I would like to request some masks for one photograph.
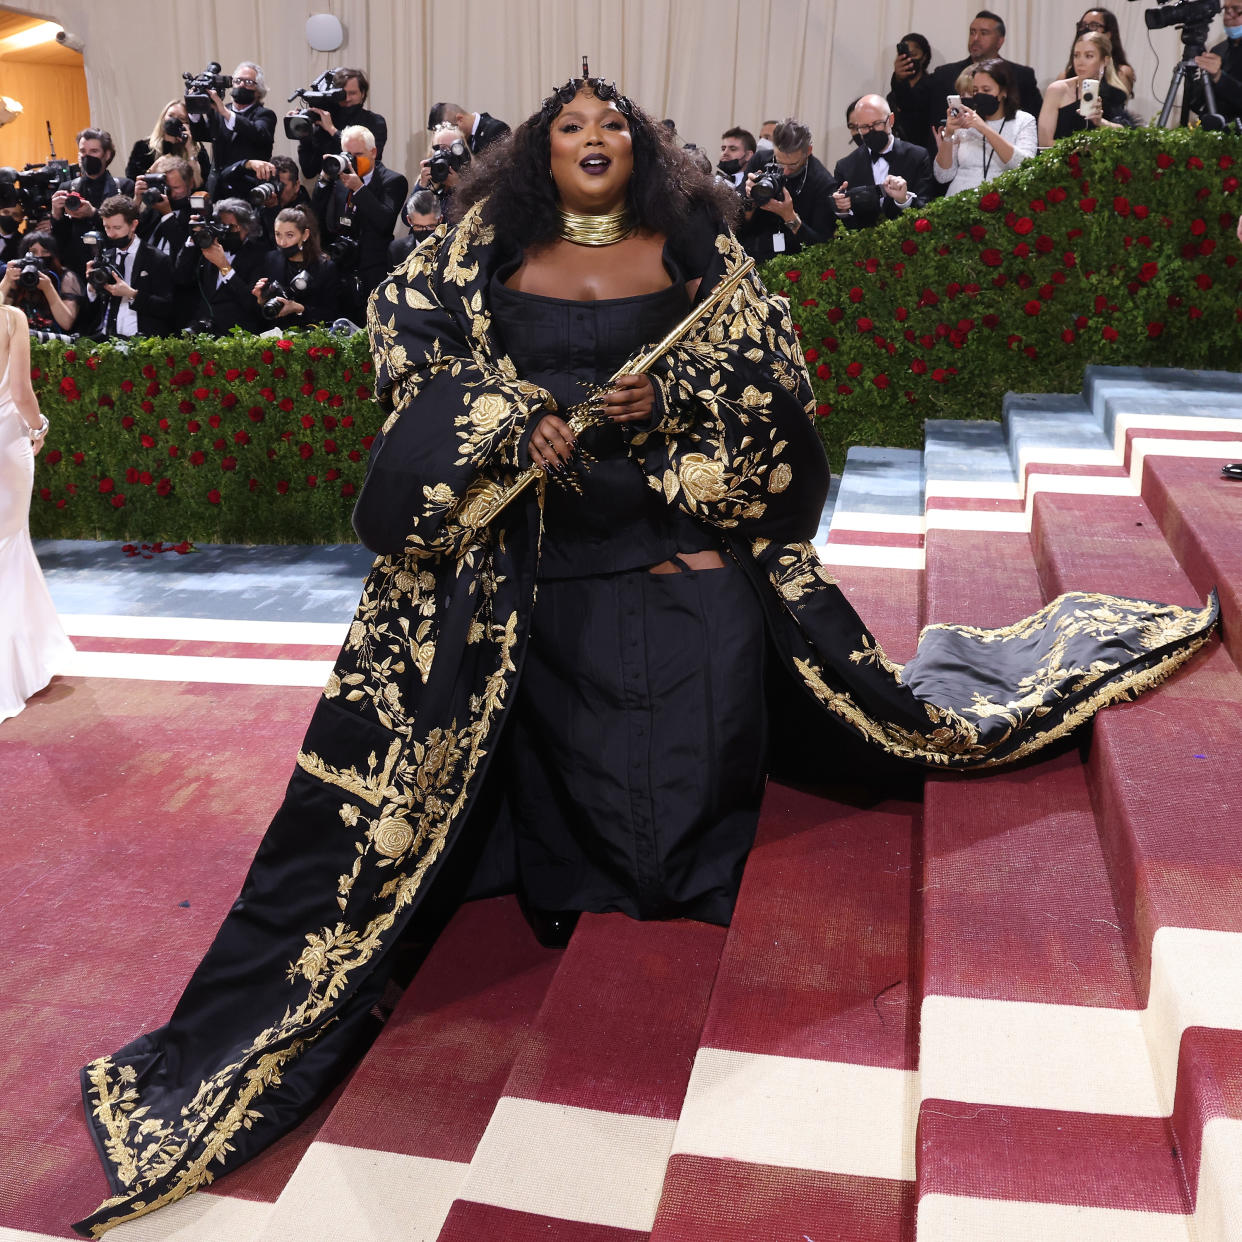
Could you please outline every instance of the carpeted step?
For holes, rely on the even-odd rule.
[[[1159,692],[1103,713],[1096,722],[1087,775],[1143,1015],[1143,1025],[1162,1111],[1172,1113],[1184,1033],[1194,1026],[1242,1030],[1242,844],[1236,832],[1236,777],[1242,733],[1242,677],[1220,646],[1202,654]],[[1041,496],[1036,503],[1032,533],[1047,594],[1073,589],[1096,590],[1184,604],[1200,603],[1200,594],[1182,572],[1142,498]],[[1204,1162],[1191,1191],[1196,1208],[1221,1194],[1216,1162]],[[1183,1077],[1191,1096],[1181,1111],[1186,1118],[1204,1113],[1193,1093],[1211,1090],[1211,1076],[1200,1073]]]
[[[1238,436],[1235,446],[1215,459],[1156,456],[1146,459],[1142,480],[1143,496],[1150,507],[1171,550],[1199,594],[1215,588],[1220,596],[1224,642],[1236,665],[1242,666],[1242,481],[1224,478],[1219,472],[1220,461],[1242,461],[1242,435]]]
[[[584,1242],[624,1242],[647,1238],[652,1222],[724,938],[724,929],[692,921],[637,922],[620,915],[583,915],[491,1117],[439,1237],[446,1242],[496,1237],[511,1240],[561,1238]]]
[[[398,1237],[412,1242],[432,1242],[437,1236],[548,989],[562,954],[537,945],[512,897],[464,904],[445,928],[376,1041],[349,1080],[281,1194],[262,1233],[260,1242],[385,1242]]]
[[[922,454],[916,450],[859,447],[849,449],[826,543],[819,546],[820,557],[832,568],[869,567],[883,569],[918,570],[922,568],[923,500]]]
[[[749,860],[668,1165],[652,1242],[751,1242],[759,1238],[833,1238],[848,1242],[895,1242],[912,1237],[917,955],[918,804],[894,801],[867,806],[770,784],[755,847]]]

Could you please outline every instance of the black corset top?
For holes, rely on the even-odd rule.
[[[578,577],[633,569],[665,561],[675,552],[699,551],[718,546],[710,534],[681,512],[667,506],[661,494],[651,488],[627,449],[635,424],[606,426],[585,432],[579,443],[595,461],[574,473],[582,494],[549,478],[544,509],[544,536],[538,576],[545,578]],[[663,338],[689,311],[690,305],[682,276],[665,254],[673,283],[665,289],[631,297],[587,302],[532,294],[508,288],[502,281],[518,267],[516,260],[495,272],[490,287],[493,328],[501,349],[513,362],[520,376],[552,392],[562,412],[586,398],[590,385],[604,383],[634,354]]]

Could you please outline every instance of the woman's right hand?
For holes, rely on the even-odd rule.
[[[545,469],[555,469],[569,462],[573,454],[575,443],[573,432],[565,422],[556,415],[549,414],[540,419],[530,440],[528,451],[533,463]]]
[[[252,288],[252,293],[256,300],[262,302],[266,288],[269,282],[268,278],[264,277],[258,280]]]
[[[0,291],[6,294],[10,292],[17,283],[18,271],[18,267],[16,261],[10,261],[6,264],[3,275],[0,279]]]

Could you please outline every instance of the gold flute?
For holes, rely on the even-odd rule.
[[[656,345],[621,367],[599,391],[604,392],[623,375],[644,374],[656,361],[731,298],[755,264],[755,259],[747,257],[722,279],[715,289]],[[512,501],[537,479],[546,473],[544,467],[531,465],[510,485],[487,499],[481,509],[472,514],[470,525],[477,529],[488,524]],[[584,430],[606,420],[590,406],[579,406],[566,422],[576,436]]]

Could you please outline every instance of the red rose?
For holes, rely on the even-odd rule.
[[[178,408],[180,413],[192,413],[196,408],[195,404],[188,400],[183,400],[179,402]]]
[[[932,232],[932,225],[930,220],[925,217],[918,217],[914,223],[914,228],[916,232],[926,234]]]
[[[1054,204],[1058,204],[1065,201],[1068,196],[1067,191],[1063,188],[1058,186],[1050,189],[1046,195],[1047,201]]]
[[[785,278],[791,282],[795,282],[801,278],[801,271],[798,269],[791,269],[785,272]]]
[[[179,454],[179,448],[175,444],[168,447],[168,454],[170,458],[176,458]]]
[[[293,346],[292,340],[287,339],[282,339],[276,342],[278,348],[283,351],[287,352],[291,350]]]
[[[1149,282],[1155,278],[1159,272],[1159,266],[1155,261],[1150,261],[1143,264],[1139,270],[1138,276],[1144,283]]]
[[[820,281],[827,281],[835,278],[836,274],[834,268],[830,268],[820,273]],[[343,378],[346,382],[352,377],[348,368],[343,374]]]
[[[1029,245],[1025,242],[1019,242],[1013,249],[1014,256],[1022,260],[1024,260],[1030,256],[1031,250]]]
[[[134,467],[130,467],[126,469],[126,482],[130,483],[134,483],[138,482],[139,474],[138,470]]]
[[[148,380],[154,379],[156,375],[156,370],[153,364],[147,364],[142,369],[141,375]]]
[[[1123,183],[1129,183],[1132,179],[1132,173],[1130,169],[1123,165],[1118,165],[1114,172],[1115,178]]]
[[[827,319],[832,323],[840,322],[843,317],[843,311],[837,307],[832,307],[826,313]]]
[[[201,353],[197,351],[192,351],[187,359],[192,366],[196,366],[201,363],[202,359]]]
[[[353,483],[348,481],[342,484],[341,491],[342,497],[348,498],[355,494],[356,488]],[[817,407],[817,414],[818,412],[821,407]]]
[[[186,427],[188,433],[193,434],[197,433],[200,429],[200,425],[198,421],[193,419],[187,421]]]
[[[314,398],[317,402],[322,403],[327,401],[330,395],[327,389],[317,389],[314,394]]]
[[[308,442],[302,442],[298,449],[300,457],[304,460],[309,459],[313,454],[313,448]]]
[[[1024,309],[1025,313],[1029,316],[1036,316],[1040,314],[1042,309],[1042,305],[1040,301],[1032,299],[1025,304]]]
[[[1026,235],[1030,233],[1034,230],[1034,222],[1028,217],[1020,217],[1013,223],[1012,227],[1014,232],[1020,235]]]
[[[1158,167],[1166,170],[1172,167],[1175,161],[1172,156],[1164,152],[1157,154],[1156,162]]]
[[[163,497],[169,495],[172,489],[171,481],[165,477],[161,477],[156,486],[156,491],[159,496]]]
[[[287,371],[285,367],[281,366],[275,366],[272,370],[272,376],[278,379],[282,379],[287,377]]]
[[[318,481],[318,476],[312,474],[306,476],[306,484],[308,488],[316,488]]]
[[[1188,317],[1193,320],[1196,320],[1202,318],[1203,312],[1198,306],[1192,306],[1188,312]]]
[[[244,372],[243,377],[246,382],[254,382],[258,375],[258,371],[253,367],[248,366]]]
[[[1148,339],[1155,339],[1161,336],[1164,330],[1165,325],[1160,321],[1148,323]]]
[[[1066,328],[1061,335],[1061,339],[1067,344],[1072,344],[1076,339],[1076,333],[1071,329]]]
[[[126,415],[121,420],[121,428],[127,430],[133,427],[135,421],[133,417]]]
[[[851,362],[846,368],[846,374],[851,378],[858,378],[862,372],[862,365],[857,362]]]
[[[139,475],[139,482],[145,486],[150,486],[153,481],[153,475],[148,471],[142,471]]]
[[[1098,200],[1093,197],[1088,197],[1080,200],[1079,205],[1080,210],[1086,214],[1090,214],[1094,212],[1098,204]]]
[[[150,435],[145,433],[140,436],[140,444],[145,448],[153,448],[156,443],[155,439]]]
[[[991,248],[983,251],[980,256],[983,263],[988,266],[995,267],[1001,266],[1004,262],[1004,254],[998,249]]]
[[[995,212],[1001,207],[1002,203],[1001,197],[997,192],[993,191],[984,195],[981,199],[979,205],[980,209],[989,212]]]
[[[279,408],[284,412],[291,412],[295,406],[292,398],[286,397],[279,402]]]
[[[1113,201],[1113,206],[1115,213],[1123,217],[1129,215],[1131,209],[1129,199],[1123,196],[1116,196]]]
[[[250,420],[256,423],[264,421],[265,413],[261,407],[253,406],[248,409],[247,413]]]
[[[200,450],[196,450],[190,454],[189,460],[192,465],[199,466],[203,464],[205,460],[205,454]]]
[[[222,407],[226,409],[232,409],[237,406],[239,399],[235,393],[230,392],[225,394],[221,399]]]
[[[861,317],[857,322],[857,328],[860,333],[865,334],[871,332],[874,328],[874,323],[869,317]]]
[[[898,322],[904,322],[908,319],[909,313],[907,309],[903,306],[898,306],[894,313],[895,317]]]
[[[44,501],[50,501],[52,496],[51,490],[46,487],[41,487],[39,490],[39,498]]]
[[[245,445],[250,443],[250,437],[247,431],[243,429],[235,432],[233,436],[234,443],[241,445]]]
[[[217,505],[221,503],[221,495],[219,491],[215,489],[208,490],[207,497],[208,501],[214,505]]]
[[[367,387],[359,385],[355,390],[355,395],[357,399],[362,400],[366,399],[371,395]]]
[[[822,379],[826,379],[831,377],[831,368],[826,364],[819,364],[816,369],[816,377]]]
[[[278,494],[283,495],[287,494],[289,487],[288,481],[282,480],[277,483],[276,489]]]
[[[232,383],[240,377],[241,371],[235,368],[230,368],[226,370],[225,375],[226,381]]]
[[[1193,155],[1187,159],[1187,168],[1191,169],[1200,170],[1204,169],[1204,164],[1201,158],[1196,155]]]
[[[340,473],[338,469],[332,468],[327,471],[324,477],[329,481],[334,481],[340,477]]]
[[[99,492],[105,494],[111,492],[115,486],[114,480],[110,477],[105,477],[100,479],[98,486]]]
[[[1197,218],[1191,222],[1190,231],[1193,236],[1201,236],[1206,232],[1207,226],[1205,221],[1201,218]]]
[[[818,299],[812,298],[808,298],[803,300],[801,304],[805,307],[813,307],[818,306]]]
[[[985,314],[981,322],[986,329],[993,330],[1000,325],[1000,320],[998,316],[994,314]]]
[[[226,456],[220,461],[222,471],[231,471],[235,469],[237,464],[236,458],[230,456]]]
[[[111,503],[114,507],[119,508],[124,506],[126,502],[125,495],[118,493],[111,498]]]
[[[943,383],[947,380],[948,373],[945,369],[938,368],[932,372],[932,378],[934,382]]]
[[[146,387],[144,391],[145,395],[149,397],[156,395],[160,392],[160,382],[152,380]]]
[[[1110,343],[1116,342],[1120,335],[1117,330],[1109,325],[1105,325],[1102,329],[1102,336],[1104,340]]]
[[[193,390],[193,397],[198,400],[203,400],[207,398],[209,394],[209,390],[207,388],[199,386]]]
[[[1206,257],[1211,255],[1214,251],[1216,247],[1216,241],[1210,238],[1206,238],[1199,244],[1198,251],[1199,255]]]
[[[818,351],[813,346],[804,351],[804,358],[809,363],[814,363],[819,357]]]
[[[877,388],[882,390],[887,389],[890,385],[889,377],[885,373],[880,373],[873,377],[873,383]]]
[[[928,369],[927,363],[923,359],[915,358],[910,365],[910,370],[917,375],[922,375],[926,373]]]
[[[273,351],[269,349],[264,349],[261,354],[261,359],[264,364],[271,364],[274,360],[274,355]]]
[[[347,457],[353,462],[359,462],[361,459],[361,455],[358,450],[350,450]],[[822,368],[826,370],[828,368]]]
[[[323,450],[327,453],[331,454],[337,452],[337,445],[335,441],[331,439],[325,439],[323,446]]]
[[[53,449],[48,451],[44,459],[47,464],[54,465],[62,460],[62,454],[59,450]]]
[[[863,290],[859,287],[855,286],[850,289],[849,294],[850,301],[856,304],[862,301],[863,297]]]
[[[134,389],[134,382],[126,378],[120,385],[121,391],[127,394],[132,393]]]
[[[843,383],[838,385],[837,390],[838,394],[844,396],[852,395],[853,389],[850,385]]]
[[[1145,220],[1150,214],[1150,209],[1142,203],[1134,206],[1132,210],[1134,218],[1138,220]]]
[[[1195,282],[1198,288],[1202,291],[1206,291],[1212,288],[1214,283],[1211,277],[1205,273],[1201,273],[1195,277]]]
[[[906,239],[901,244],[901,248],[904,254],[908,256],[915,256],[918,252],[918,244],[912,239]]]

